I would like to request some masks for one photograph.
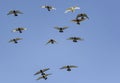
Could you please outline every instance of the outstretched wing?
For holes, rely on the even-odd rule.
[[[22,14],[24,13],[18,10],[14,10],[16,11],[16,13]]]
[[[71,8],[67,8],[65,12],[63,13],[67,13],[71,11],[73,9]]]
[[[64,66],[59,69],[66,69],[67,67],[68,66]]]
[[[59,30],[61,28],[57,26],[53,28],[55,28],[55,29]]]
[[[39,80],[43,78],[43,76],[39,77],[35,80]]]
[[[80,7],[76,6],[72,7],[75,9],[80,9]]]
[[[7,15],[13,14],[13,10],[10,10]]]
[[[37,75],[41,73],[40,71],[39,71],[34,74],[35,75]]]
[[[22,40],[24,38],[15,38],[15,40]]]
[[[68,67],[73,68],[77,68],[78,66],[71,65]]]
[[[68,28],[69,27],[65,26],[64,25],[63,30]]]
[[[44,72],[50,69],[51,68],[47,68],[45,69],[41,70]]]
[[[77,40],[85,40],[82,38],[76,37]]]
[[[75,37],[70,37],[66,40],[73,40],[74,38]]]

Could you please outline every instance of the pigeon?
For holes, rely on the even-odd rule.
[[[22,33],[23,30],[27,30],[27,28],[19,27],[17,28],[12,30],[12,32],[16,32],[19,31],[17,32]]]
[[[16,38],[12,39],[8,42],[11,42],[18,43],[18,40],[22,40],[22,38]]]
[[[82,38],[78,37],[69,37],[68,40],[72,40],[73,42],[77,42],[79,40],[84,40]]]
[[[58,32],[64,32],[62,31],[68,28],[67,26],[63,27],[53,27],[58,30],[60,31]]]
[[[80,9],[80,7],[76,6],[72,6],[74,7],[67,8],[65,12],[63,13],[74,12],[75,12],[76,9]]]
[[[23,14],[21,11],[17,10],[10,10],[7,15],[13,14],[14,16],[18,16],[18,14]]]
[[[50,43],[53,44],[57,42],[53,39],[50,39],[46,44]]]
[[[76,17],[76,19],[82,18],[80,19],[87,19],[85,18],[89,19],[89,18],[86,13],[80,13],[82,14],[78,14]]]
[[[33,75],[37,75],[41,73],[41,75],[45,75],[45,73],[43,73],[51,68],[47,68],[40,70]]]
[[[86,20],[84,19],[73,19],[72,22],[76,22],[76,24],[80,25],[80,22]]]
[[[51,74],[47,74],[43,75],[36,79],[37,80],[43,79],[47,80],[47,76],[49,75],[53,75]]]
[[[66,65],[68,66],[64,66],[59,69],[67,69],[67,71],[71,71],[71,68],[77,68],[77,66],[71,65]]]
[[[55,10],[57,9],[51,6],[45,5],[46,6],[42,6],[42,8],[47,8],[48,11]]]

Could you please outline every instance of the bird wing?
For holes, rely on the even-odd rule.
[[[15,40],[22,40],[24,38],[15,38]]]
[[[80,7],[76,6],[72,7],[75,9],[80,9]]]
[[[67,10],[63,13],[67,13],[71,11],[72,9],[73,8],[70,8],[66,9]]]
[[[64,25],[63,30],[68,28],[69,27],[65,26]]]
[[[12,39],[8,42],[13,42],[13,39]]]
[[[46,74],[43,76],[47,77],[49,75],[53,75],[51,74]]]
[[[53,27],[58,30],[60,29],[60,28],[56,26],[57,27]]]
[[[39,71],[34,74],[35,75],[37,75],[41,73],[40,71]]]
[[[16,9],[16,13],[23,14],[21,11],[17,10]]]
[[[73,40],[74,38],[73,37],[69,37],[68,40]]]
[[[19,29],[23,30],[27,30],[27,28],[22,28],[22,27]]]
[[[41,70],[44,72],[50,69],[51,68],[47,68],[45,69]]]
[[[71,65],[68,67],[73,68],[77,68],[78,66]]]
[[[66,69],[67,67],[68,66],[64,66],[59,69]]]
[[[89,18],[85,12],[84,15],[84,16],[89,19]]]
[[[56,8],[52,7],[51,8],[52,10],[56,10]]]
[[[43,78],[43,76],[39,77],[35,80],[39,80]]]
[[[78,38],[75,39],[80,40],[85,40],[82,38],[76,37]]]
[[[13,14],[13,10],[10,10],[7,15]]]
[[[41,6],[41,8],[46,8],[46,6]]]

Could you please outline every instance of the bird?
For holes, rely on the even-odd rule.
[[[17,32],[22,33],[23,30],[27,30],[27,28],[19,27],[14,29],[13,28],[12,32],[16,32],[19,31]]]
[[[53,27],[58,30],[60,31],[58,32],[62,32],[69,27],[65,26],[63,27]]]
[[[10,10],[7,15],[13,14],[14,16],[18,16],[18,14],[23,14],[21,11],[17,10]]]
[[[76,24],[80,25],[80,22],[86,20],[84,19],[73,19],[72,22],[76,22]]]
[[[36,79],[37,80],[43,79],[47,80],[47,76],[49,75],[53,75],[51,74],[47,74],[43,75]]]
[[[55,10],[57,9],[51,6],[45,5],[46,6],[41,6],[41,8],[47,8],[48,11]]]
[[[83,38],[77,37],[69,37],[68,40],[72,40],[73,42],[77,42],[79,40],[85,40]]]
[[[43,73],[51,68],[47,68],[40,70],[33,75],[37,75],[41,73],[41,75],[45,75],[45,73]]]
[[[82,14],[78,14],[76,17],[76,19],[80,19],[78,18],[83,19],[87,19],[85,18],[89,19],[89,18],[86,13],[80,13]]]
[[[10,42],[18,43],[18,40],[22,40],[24,38],[14,38],[9,41]]]
[[[45,44],[51,43],[52,44],[56,43],[56,40],[52,39],[51,39]]]
[[[67,69],[67,71],[71,71],[71,68],[77,68],[78,66],[71,65],[67,65],[60,68],[61,69]]]
[[[76,9],[80,9],[80,7],[76,6],[72,6],[74,7],[67,8],[65,12],[63,13],[74,12],[75,12]]]

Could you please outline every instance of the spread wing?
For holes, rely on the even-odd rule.
[[[16,9],[16,13],[23,14],[21,11],[17,10]]]
[[[68,66],[64,66],[59,69],[66,69],[67,67]]]
[[[10,10],[7,15],[13,14],[13,10]]]
[[[62,30],[69,28],[66,26],[62,28],[64,29]]]
[[[72,7],[75,9],[80,9],[80,7],[76,6]]]
[[[41,70],[44,72],[50,69],[51,68],[47,68],[45,69]]]
[[[39,77],[35,80],[39,80],[43,78],[43,76]]]
[[[68,40],[73,40],[75,38],[73,37],[69,37]]]
[[[68,67],[73,68],[77,68],[78,66],[71,65]]]
[[[37,75],[41,73],[40,71],[39,71],[34,74],[35,75]]]
[[[16,40],[22,40],[24,38],[16,38]]]
[[[67,13],[73,10],[72,9],[72,8],[70,8],[66,9],[67,10],[63,13]]]
[[[54,27],[55,29],[60,30],[60,27],[56,27],[58,26]]]

